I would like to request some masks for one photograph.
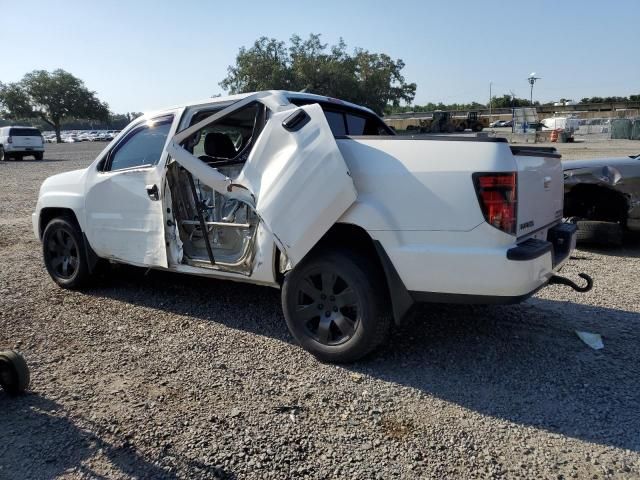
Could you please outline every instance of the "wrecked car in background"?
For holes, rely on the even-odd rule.
[[[564,214],[567,220],[578,225],[578,241],[598,243],[621,244],[626,232],[640,232],[640,155],[626,157],[563,161],[565,194]]]
[[[401,323],[415,302],[516,303],[549,283],[563,283],[583,292],[592,286],[589,277],[585,288],[557,275],[575,245],[575,226],[562,223],[563,184],[560,157],[554,150],[512,147],[504,139],[448,136],[397,136],[369,109],[331,98],[302,93],[271,91],[218,98],[152,113],[133,121],[88,168],[49,177],[42,185],[33,218],[34,235],[41,240],[45,265],[52,279],[64,288],[82,288],[100,259],[146,267],[271,286],[281,288],[284,317],[293,336],[306,349],[324,361],[353,361],[373,350],[387,338],[393,322]]]

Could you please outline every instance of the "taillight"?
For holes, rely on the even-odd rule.
[[[7,143],[11,144],[13,141],[11,136],[9,136],[7,140]]]
[[[507,172],[505,173],[477,173],[473,174],[474,183],[480,206],[486,221],[491,225],[509,234],[515,234],[517,223],[517,172]]]

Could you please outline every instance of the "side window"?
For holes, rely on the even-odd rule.
[[[347,123],[348,127],[349,135],[364,135],[366,122],[365,118],[351,114],[346,114]]]
[[[158,163],[162,154],[173,120],[173,115],[156,119],[144,123],[130,132],[121,143],[118,144],[109,156],[107,165],[105,170],[112,171],[147,165],[154,165]]]
[[[343,136],[347,134],[346,131],[343,113],[339,112],[324,110],[325,116],[332,132],[334,136]]]
[[[325,116],[334,136],[354,135],[355,136],[369,135],[378,136],[395,135],[395,132],[383,122],[380,118],[373,114],[347,106],[342,106],[338,104],[299,98],[289,98],[290,102],[297,106],[301,106],[314,103],[318,103],[323,109]]]

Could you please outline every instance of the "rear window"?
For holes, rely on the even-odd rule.
[[[363,111],[346,106],[342,107],[334,103],[316,102],[315,100],[298,98],[289,98],[290,102],[297,106],[307,105],[313,103],[318,103],[322,108],[334,136],[355,135],[353,136],[366,135],[396,135],[379,117]]]
[[[342,136],[346,135],[346,131],[345,126],[343,114],[338,112],[330,111],[325,110],[324,113],[331,130],[334,136]]]
[[[9,132],[9,136],[40,136],[41,132],[37,129],[33,128],[11,128]]]

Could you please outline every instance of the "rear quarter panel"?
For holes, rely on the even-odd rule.
[[[484,222],[472,180],[472,173],[487,171],[513,171],[516,167],[508,143],[496,142],[440,140],[394,137],[353,137],[338,140],[338,146],[353,177],[358,196],[356,201],[339,221],[357,224],[370,231],[469,231]]]

